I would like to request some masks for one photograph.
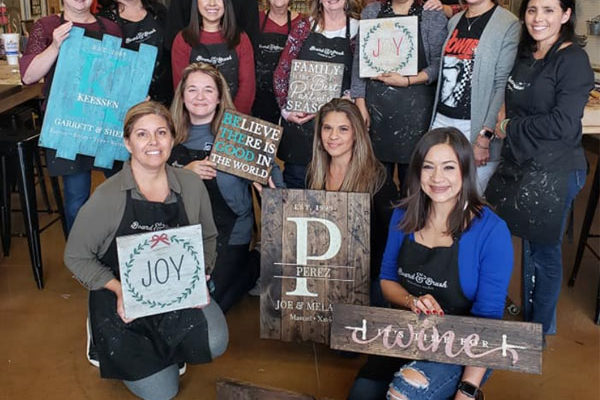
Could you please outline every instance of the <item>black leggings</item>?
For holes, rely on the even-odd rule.
[[[215,267],[211,275],[211,279],[214,283],[215,289],[213,297],[225,313],[238,301],[243,297],[246,292],[252,288],[258,278],[260,259],[257,252],[249,252],[249,244],[243,245],[226,245],[219,249]]]

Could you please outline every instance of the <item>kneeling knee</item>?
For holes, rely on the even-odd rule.
[[[400,383],[404,383],[409,386],[418,389],[426,390],[429,386],[429,382],[426,376],[421,372],[411,367],[404,367],[396,374],[396,378],[388,391],[388,400],[412,400],[404,393],[402,393],[401,385]],[[400,379],[402,380],[399,382],[396,380]],[[399,383],[397,386],[395,382]]]

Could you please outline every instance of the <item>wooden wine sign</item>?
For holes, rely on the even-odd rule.
[[[387,356],[464,365],[468,365],[540,374],[542,369],[542,324],[446,315],[442,317],[418,315],[408,311],[340,304],[334,306],[330,346],[334,349]]]

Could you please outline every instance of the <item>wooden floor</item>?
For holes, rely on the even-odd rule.
[[[85,357],[85,325],[87,292],[73,278],[62,262],[64,240],[59,225],[55,224],[41,235],[46,288],[37,291],[32,275],[25,238],[14,238],[10,256],[0,261],[0,399],[134,399],[120,382],[100,379],[98,370],[89,364]],[[224,356],[207,365],[189,366],[187,374],[182,379],[178,399],[214,399],[216,378],[228,377],[305,393],[319,398],[344,399],[364,358],[347,359],[321,345],[284,343],[258,339],[259,298],[247,297],[227,314],[230,332],[230,345]],[[593,323],[599,271],[599,262],[587,250],[575,288],[563,287],[559,305],[558,336],[550,337],[543,358],[543,375],[534,375],[496,371],[484,388],[486,399],[600,399],[600,328]],[[575,236],[577,240],[589,189],[589,183],[577,200],[575,212]],[[564,241],[565,282],[570,274],[575,245]],[[593,230],[600,231],[597,214]],[[598,250],[600,243],[596,238],[592,245]],[[14,230],[23,229],[16,222]]]

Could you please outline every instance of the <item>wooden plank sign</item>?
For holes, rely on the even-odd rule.
[[[308,113],[316,113],[324,104],[328,103],[331,99],[340,97],[342,94],[342,83],[344,71],[344,64],[302,60],[296,59],[292,61],[286,107],[287,111],[292,111]]]
[[[220,126],[216,135],[209,159],[217,164],[217,169],[225,172],[267,185],[268,180],[283,131],[281,126],[228,109],[224,111]]]
[[[127,318],[134,318],[162,313],[207,304],[209,299],[206,283],[201,225],[192,225],[178,228],[117,237],[117,247],[125,313]]]
[[[332,307],[334,303],[369,304],[370,200],[369,194],[316,191],[312,190],[278,190],[264,189],[262,197],[261,270],[261,338],[278,339],[284,341],[312,341],[328,344]]]
[[[427,360],[453,364],[468,365],[541,374],[542,362],[542,325],[537,323],[514,322],[482,318],[451,316],[421,316],[409,311],[338,304],[334,306],[330,348],[341,350],[420,360]]]
[[[276,388],[256,385],[252,383],[226,378],[217,379],[217,400],[314,400],[314,397]]]
[[[115,160],[126,160],[130,157],[123,143],[123,124],[126,112],[132,106],[144,100],[147,95],[157,51],[157,47],[141,44],[138,51],[122,48],[120,38],[105,34],[101,40],[84,35],[84,29],[73,26],[68,37],[61,46],[40,137],[40,146],[56,149],[58,157],[74,160],[78,153],[95,157],[94,166],[111,168]]]
[[[372,77],[383,73],[394,72],[404,75],[416,75],[418,71],[418,17],[414,16],[372,19],[360,20],[359,54],[359,77]]]

